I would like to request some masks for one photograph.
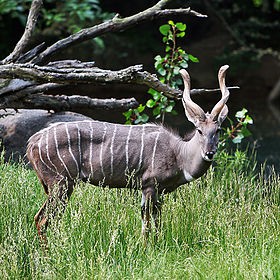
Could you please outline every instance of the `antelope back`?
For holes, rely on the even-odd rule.
[[[174,161],[173,143],[179,140],[178,137],[161,126],[153,125],[130,126],[94,121],[79,121],[81,122],[63,123],[58,123],[40,131],[31,137],[28,144],[27,155],[35,170],[39,170],[41,178],[43,173],[53,176],[66,177],[72,180],[80,178],[84,180],[89,179],[92,183],[97,184],[101,181],[109,185],[113,185],[117,187],[126,187],[127,177],[132,173],[139,177],[148,172],[150,176],[159,177],[162,164],[168,167],[168,162]]]

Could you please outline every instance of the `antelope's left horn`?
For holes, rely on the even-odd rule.
[[[221,90],[222,96],[221,100],[215,105],[211,112],[212,119],[215,121],[217,120],[220,113],[224,107],[225,106],[230,94],[225,84],[225,80],[226,72],[229,67],[229,65],[225,65],[221,67],[218,73],[218,77],[219,85]]]

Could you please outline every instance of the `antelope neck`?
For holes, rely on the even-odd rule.
[[[181,140],[179,145],[178,146],[179,151],[178,154],[178,161],[181,168],[184,174],[186,181],[189,182],[200,177],[204,174],[211,164],[211,162],[205,160],[202,156],[202,152],[199,141],[198,136],[198,132],[195,132],[194,136],[188,141],[187,142],[182,140]]]

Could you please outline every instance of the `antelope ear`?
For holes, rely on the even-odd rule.
[[[183,79],[184,84],[184,88],[182,100],[185,111],[186,116],[188,120],[194,124],[196,127],[198,123],[200,121],[204,121],[206,118],[205,114],[201,107],[194,102],[192,100],[190,96],[190,77],[188,73],[185,69],[180,69],[180,73]]]
[[[224,105],[224,106],[220,113],[219,114],[217,121],[219,124],[222,124],[223,120],[224,121],[228,114],[228,109],[227,105]]]
[[[205,115],[203,111],[203,115],[200,110],[195,110],[197,109],[189,106],[187,106],[183,101],[184,109],[185,107],[185,112],[187,119],[191,122],[196,126],[198,126],[198,123],[201,122],[205,121]]]

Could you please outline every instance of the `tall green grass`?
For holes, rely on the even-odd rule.
[[[20,164],[4,163],[2,157],[0,167],[0,279],[7,279],[280,279],[280,242],[279,238],[280,204],[280,178],[274,173],[266,180],[263,175],[256,175],[254,171],[254,162],[250,161],[244,153],[237,152],[232,156],[220,153],[217,167],[210,169],[205,177],[180,188],[172,194],[165,196],[162,217],[162,225],[157,243],[151,238],[147,247],[143,246],[141,235],[140,202],[141,194],[125,190],[99,188],[85,183],[77,185],[64,216],[58,226],[48,229],[49,250],[45,253],[40,246],[33,218],[46,197],[33,171]]]

